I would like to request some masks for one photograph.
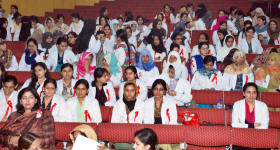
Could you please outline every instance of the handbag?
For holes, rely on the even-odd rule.
[[[198,114],[190,111],[186,111],[182,112],[178,112],[178,116],[184,117],[183,118],[183,123],[184,125],[193,126],[200,126],[198,118]]]

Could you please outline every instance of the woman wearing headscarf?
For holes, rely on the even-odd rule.
[[[110,21],[110,27],[112,31],[112,35],[115,36],[116,36],[116,31],[121,28],[119,26],[119,21],[116,19],[114,19]]]
[[[109,72],[109,76],[108,74],[110,80],[113,84],[114,87],[118,87],[120,85],[122,76],[122,70],[119,63],[117,58],[114,54],[109,52],[110,53],[105,54],[104,59],[105,59],[104,62],[104,68]]]
[[[217,41],[216,46],[217,54],[218,54],[220,49],[224,46],[224,41],[226,36],[229,35],[228,31],[224,29],[220,29],[217,31],[218,39],[218,43]]]
[[[159,71],[157,67],[154,63],[153,58],[151,55],[149,50],[145,49],[143,50],[142,50],[139,57],[139,61],[136,66],[139,79],[147,86],[151,86],[154,79],[153,78],[159,75]]]
[[[70,32],[74,32],[78,35],[79,35],[84,25],[84,20],[83,22],[81,15],[80,17],[79,13],[72,13],[71,15],[71,19],[72,23],[70,24],[69,31],[68,30],[67,34]]]
[[[217,61],[219,62],[223,62],[224,58],[227,56],[231,49],[236,48],[236,44],[235,39],[232,35],[228,35],[224,38],[223,45],[218,51],[217,56]]]
[[[235,50],[235,51],[230,59],[232,60],[232,62],[226,66],[223,77],[223,87],[225,91],[242,91],[243,86],[247,83],[249,82],[253,82],[254,81],[254,77],[253,73],[251,69],[245,62],[246,58],[244,53],[240,50],[236,49],[232,49]],[[229,56],[230,58],[230,53],[227,57]]]
[[[184,63],[184,61],[182,64],[181,59],[179,53],[175,51],[171,51],[168,56],[167,62],[163,64],[163,69],[162,74],[164,74],[168,75],[169,73],[169,67],[171,64],[174,68],[176,72],[175,73],[175,78],[177,79],[182,78],[187,80],[188,78],[188,71]]]
[[[96,66],[91,66],[94,55],[92,53],[88,52],[84,52],[84,53],[80,55],[79,60],[79,61],[76,67],[74,67],[74,75],[76,78],[77,79],[86,79],[90,84],[92,80],[93,82],[93,74],[96,68]]]
[[[54,35],[50,32],[46,32],[43,34],[42,43],[38,46],[43,52],[44,50],[44,57],[45,55],[44,59],[46,60],[47,59],[49,54],[53,52],[54,49],[52,48],[55,44],[53,36]]]
[[[280,54],[275,52],[273,52],[269,54],[268,59],[265,66],[259,69],[256,73],[256,84],[258,85],[258,89],[262,92],[277,92],[278,87],[279,89],[280,81]]]
[[[252,20],[253,26],[256,26],[258,23],[258,17],[261,16],[265,16],[266,20],[266,22],[269,22],[269,17],[265,15],[265,14],[262,8],[258,7],[259,8],[256,8],[254,12],[255,12],[255,15]]]
[[[280,45],[280,33],[279,35],[280,31],[279,23],[276,19],[272,19],[268,24],[267,31],[268,37],[267,35],[268,44],[271,45]]]
[[[163,60],[163,59],[166,55],[166,48],[164,47],[162,38],[161,34],[154,34],[152,38],[152,39],[151,43],[146,46],[147,47],[145,48],[149,50],[152,57],[155,62],[159,62]]]
[[[211,11],[207,11],[205,15],[201,18],[205,25],[207,26],[211,26],[212,22],[213,22],[212,17],[212,12]]]
[[[54,19],[52,17],[48,17],[45,21],[45,32],[48,32],[53,33],[57,30],[59,29],[55,26],[55,24]]]

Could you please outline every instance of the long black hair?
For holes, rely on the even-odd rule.
[[[158,143],[158,139],[156,134],[152,129],[146,128],[144,129],[143,129],[136,131],[135,136],[134,134],[135,139],[137,137],[146,147],[146,145],[150,145],[150,149],[152,150],[156,150],[156,147]]]
[[[40,97],[37,92],[36,89],[35,89],[31,87],[27,87],[23,89],[19,92],[18,97],[18,102],[16,106],[17,110],[18,113],[23,114],[25,110],[24,109],[23,105],[20,102],[24,94],[24,93],[29,92],[31,92],[33,96],[34,96],[37,101],[37,103],[33,106],[32,111],[38,110],[41,106],[41,102]]]
[[[96,68],[96,70],[94,72],[94,81],[92,81],[91,85],[92,83],[92,87],[95,87],[96,85],[97,79],[102,77],[104,75],[102,74],[108,73],[107,69],[103,68]],[[106,85],[105,83],[104,85]]]
[[[204,3],[199,3],[197,7],[197,11],[196,11],[198,18],[202,18],[207,12],[207,9]]]
[[[35,68],[38,66],[42,67],[45,71],[46,69],[45,77],[46,79],[50,78],[50,73],[49,75],[48,69],[45,63],[41,62],[37,62],[39,63],[35,63],[32,69],[32,74],[31,81],[29,85],[29,87],[36,88],[36,84],[38,80],[37,76],[35,74]]]
[[[5,39],[6,39],[7,35],[7,31],[6,28],[3,27],[3,23],[4,25],[7,21],[8,22],[6,18],[0,18],[0,38]]]
[[[129,59],[129,65],[130,63],[130,52],[131,54],[130,50],[131,51],[130,47],[130,43],[128,41],[127,32],[125,30],[121,29],[119,29],[119,31],[118,29],[116,33],[117,37],[118,37],[123,41],[126,43],[128,51]]]
[[[26,41],[31,34],[30,32],[31,26],[30,17],[24,16],[22,18],[22,24],[19,36],[19,40],[22,41]]]
[[[87,50],[88,48],[91,37],[92,36],[94,35],[96,27],[96,23],[94,19],[90,18],[86,20],[85,21],[85,22],[81,32],[80,33],[76,41],[76,47],[77,51],[79,54]]]

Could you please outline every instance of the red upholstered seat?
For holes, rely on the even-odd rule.
[[[113,107],[101,106],[100,107],[100,108],[102,116],[102,121],[105,122],[110,122],[111,118],[112,111]]]
[[[25,41],[7,41],[6,44],[7,44],[7,48],[13,51],[13,53],[17,59],[18,63],[20,61],[21,57],[23,54],[25,50]]]
[[[280,112],[278,112],[270,111],[269,114],[269,120],[270,118],[269,123],[269,127],[272,128],[270,127],[275,128],[276,128],[280,129]]]
[[[202,90],[192,90],[191,93],[193,97],[193,98],[196,102],[198,104],[217,104],[217,103],[219,99],[223,99],[223,93],[222,91],[218,91]]]
[[[186,126],[186,142],[189,144],[199,146],[223,146],[230,145],[230,127],[214,126]]]
[[[187,145],[187,150],[225,150],[225,147],[224,146],[220,147],[206,147],[191,145]]]
[[[233,105],[234,103],[235,102],[239,100],[243,99],[243,95],[242,92],[236,91],[224,91],[224,104],[227,105]]]
[[[77,126],[83,123],[60,123],[56,122],[55,125],[55,139],[59,141],[70,141],[70,137],[69,135],[72,130]],[[96,132],[97,126],[97,124],[91,123],[92,124],[87,124],[90,125]]]
[[[251,64],[255,58],[255,57],[261,55],[259,54],[246,54],[246,59],[249,65],[251,65]]]
[[[22,84],[29,78],[31,78],[32,74],[32,72],[30,71],[8,71],[8,75],[12,75],[16,77],[18,81],[18,83]],[[61,74],[58,72],[50,72],[51,79],[52,78],[56,80],[59,80],[61,78]]]
[[[191,46],[190,44],[191,48],[196,45],[197,45],[198,37],[199,39],[199,34],[203,32],[207,33],[210,40],[209,43],[212,44],[212,39],[211,30],[204,30],[202,31],[198,30],[195,30],[191,31]]]
[[[271,47],[275,48],[279,48],[279,45],[262,45],[264,51]]]
[[[227,118],[226,117],[227,121],[227,125],[231,126],[232,118],[232,110],[226,110]]]
[[[98,124],[98,139],[100,140],[114,142],[128,142],[126,143],[134,142],[134,133],[138,130],[145,128],[150,128],[156,132],[158,137],[159,143],[163,144],[172,143],[177,143],[182,142],[184,141],[184,137],[185,129],[183,125],[154,125],[134,124],[119,124],[111,123],[113,124],[100,123],[102,124]]]
[[[225,110],[223,109],[216,109],[200,108],[189,108],[186,110],[192,111],[190,112],[194,112],[198,114],[199,122],[201,124],[202,124],[204,120],[205,121],[209,122],[215,125],[224,125],[225,123]]]
[[[262,92],[261,95],[261,101],[262,101],[269,107],[280,107],[280,94],[277,92]]]
[[[238,146],[254,148],[277,148],[279,143],[279,131],[276,129],[269,129],[265,130],[259,129],[252,129],[236,128],[232,128],[232,144]]]

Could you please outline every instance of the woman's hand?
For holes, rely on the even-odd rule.
[[[7,117],[2,117],[4,118],[0,121],[2,122],[6,122],[7,121]]]
[[[258,123],[256,123],[255,122],[254,127],[260,127],[262,125]]]
[[[20,137],[18,136],[12,136],[11,138],[10,136],[9,143],[9,144],[14,146],[17,147],[18,145],[18,141]]]

